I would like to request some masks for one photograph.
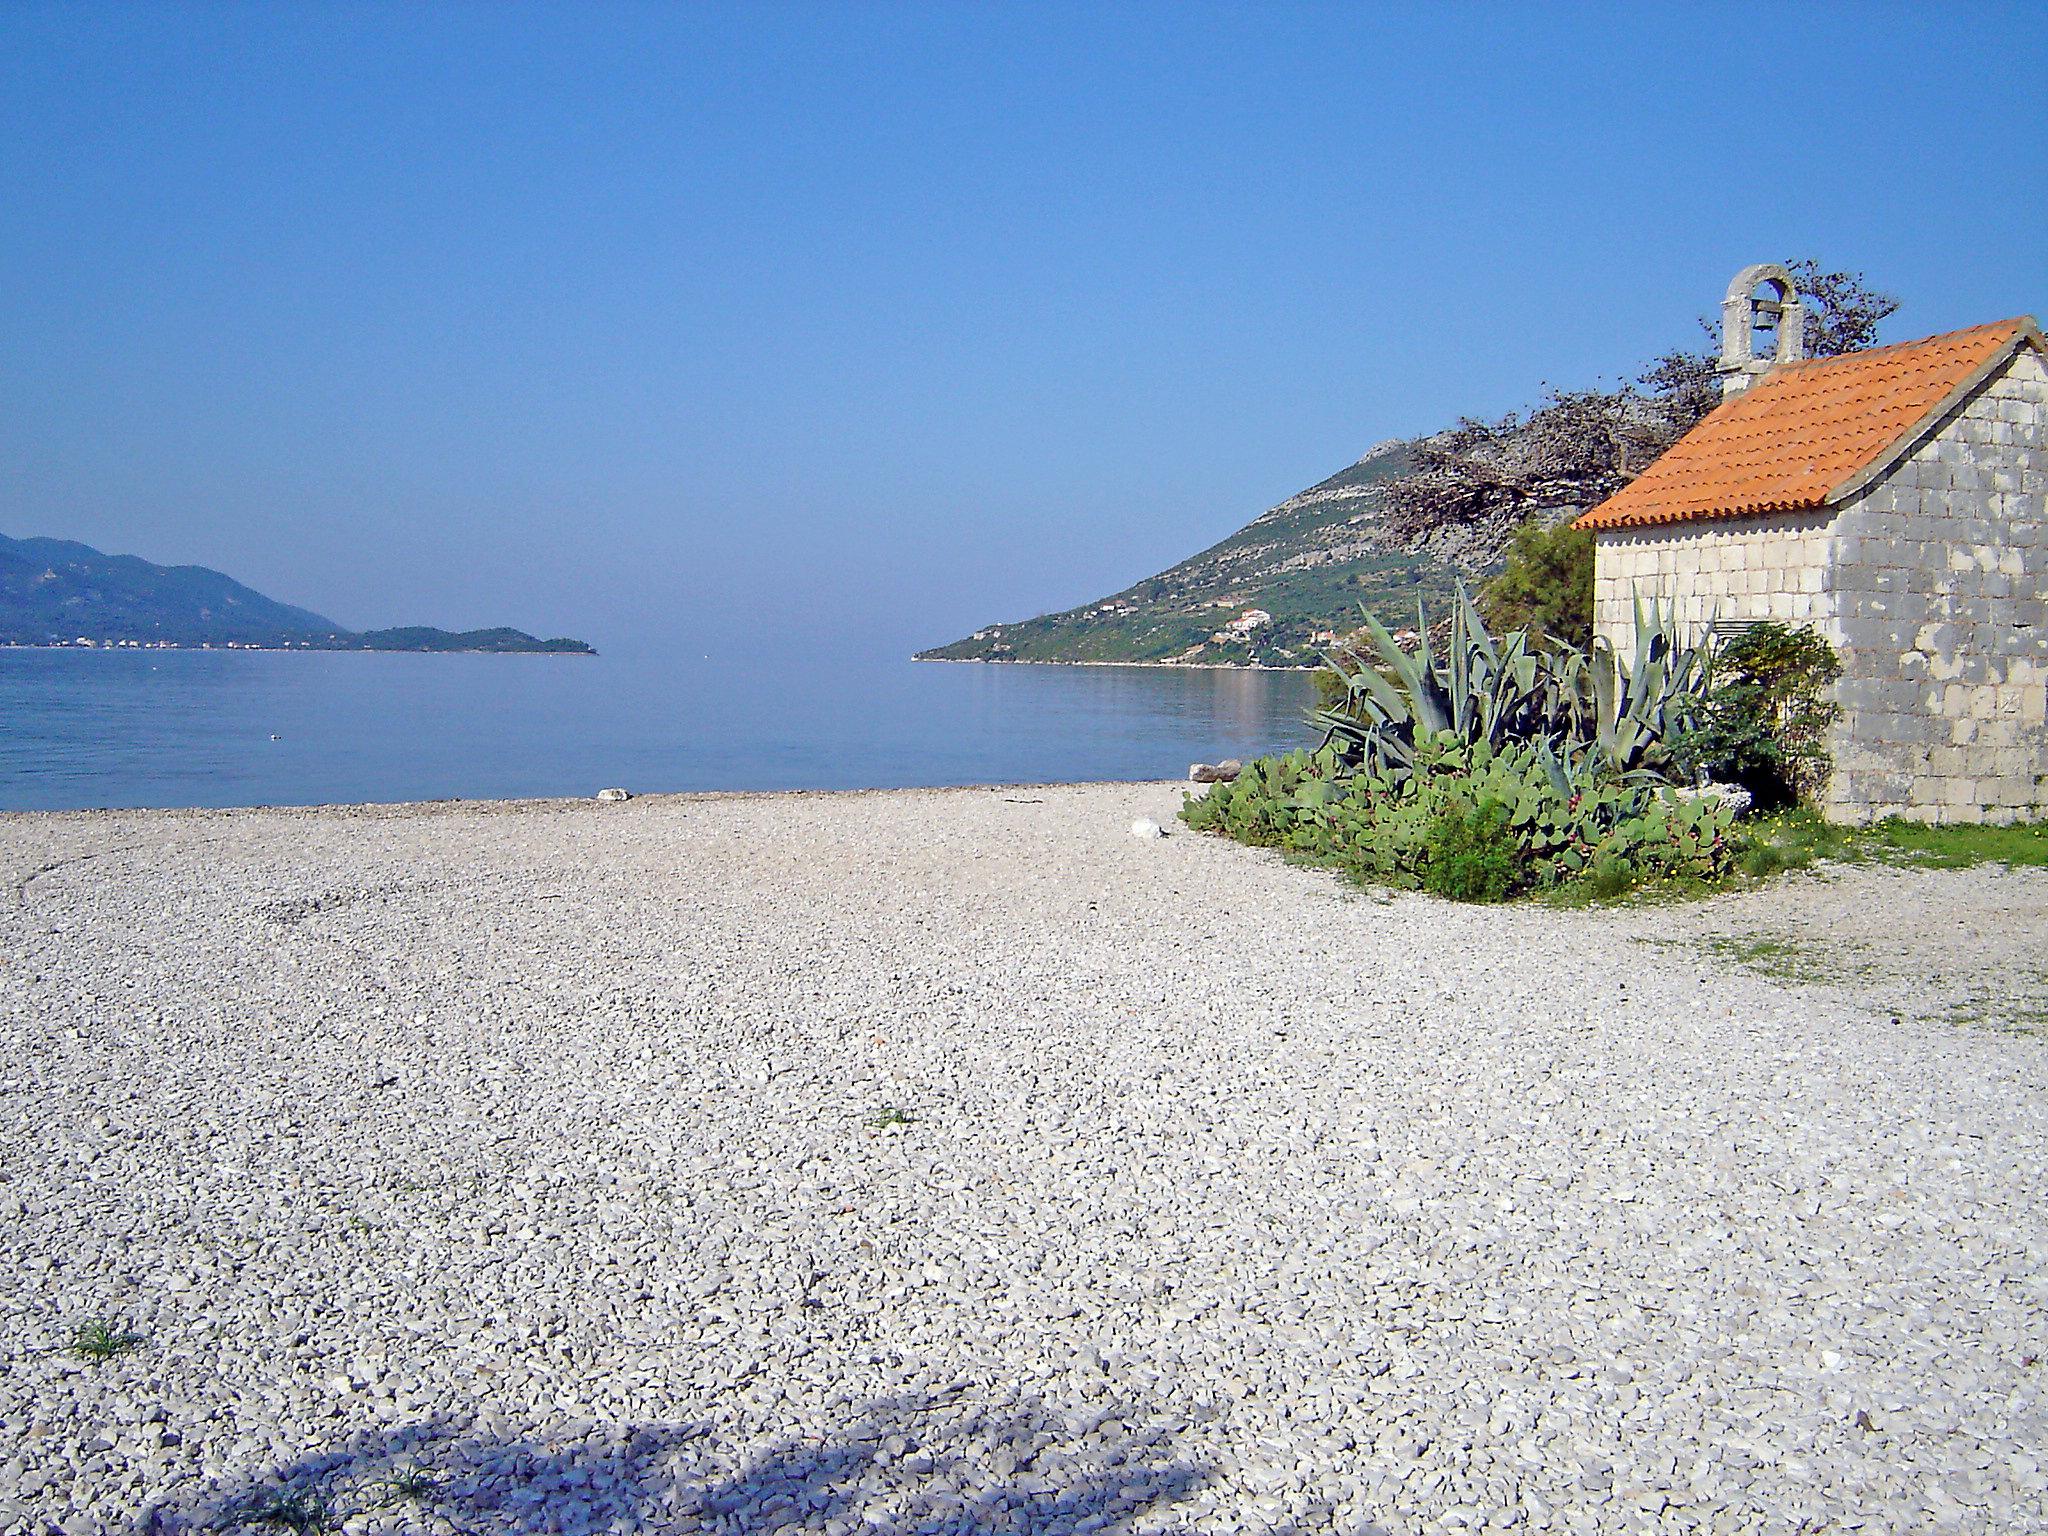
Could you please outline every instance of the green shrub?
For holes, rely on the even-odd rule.
[[[1753,878],[1762,879],[1781,872],[1792,864],[1792,857],[1785,848],[1770,842],[1754,842],[1745,847],[1738,861],[1743,873]]]
[[[1418,605],[1418,641],[1410,651],[1368,612],[1364,618],[1375,656],[1334,654],[1328,669],[1342,679],[1344,699],[1312,716],[1348,770],[1398,779],[1411,772],[1421,739],[1445,732],[1463,743],[1500,750],[1513,743],[1542,743],[1570,764],[1596,767],[1601,773],[1669,775],[1669,743],[1693,726],[1710,679],[1708,651],[1684,644],[1671,615],[1655,604],[1637,608],[1635,650],[1625,659],[1602,643],[1588,650],[1514,631],[1495,638],[1462,590],[1440,645],[1431,639],[1427,613]],[[1318,683],[1326,697],[1333,685]]]
[[[1713,660],[1714,685],[1691,724],[1673,742],[1673,759],[1682,772],[1748,788],[1759,810],[1772,810],[1817,799],[1832,771],[1827,738],[1837,712],[1830,690],[1841,669],[1839,658],[1825,638],[1811,631],[1761,622],[1719,648]]]
[[[1637,871],[1623,858],[1611,854],[1599,860],[1583,879],[1587,894],[1599,900],[1610,900],[1624,894],[1636,884],[1638,878]]]
[[[1433,890],[1467,900],[1499,900],[1528,890],[1563,887],[1605,866],[1628,868],[1627,880],[1709,881],[1725,873],[1736,851],[1729,814],[1717,801],[1685,797],[1647,777],[1609,774],[1588,758],[1568,762],[1541,743],[1515,743],[1500,749],[1444,731],[1420,735],[1406,772],[1352,772],[1334,748],[1252,761],[1237,780],[1188,800],[1181,815],[1190,827],[1338,866],[1362,881]]]
[[[1537,516],[1517,527],[1505,551],[1505,566],[1480,591],[1479,610],[1495,631],[1525,630],[1540,637],[1550,637],[1581,649],[1591,646],[1594,629],[1594,545],[1591,533]]]
[[[1501,902],[1526,883],[1521,870],[1526,848],[1512,827],[1509,810],[1498,802],[1489,800],[1475,805],[1450,804],[1430,821],[1423,840],[1421,882],[1425,890],[1457,900],[1475,902]]]

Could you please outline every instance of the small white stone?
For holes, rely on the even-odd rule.
[[[1161,838],[1166,834],[1157,822],[1142,818],[1132,822],[1129,835],[1140,840],[1153,840]]]
[[[598,802],[605,803],[623,802],[631,798],[630,792],[621,787],[608,787],[599,791],[595,797]]]

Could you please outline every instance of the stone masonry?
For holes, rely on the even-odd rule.
[[[1829,577],[1835,515],[1825,513],[1781,514],[1613,531],[1599,536],[1595,591],[1595,629],[1627,657],[1633,645],[1635,601],[1659,601],[1691,635],[1703,633],[1716,620],[1772,620],[1792,625],[1826,624],[1833,616]]]
[[[2003,821],[2048,810],[2048,482],[2048,370],[2038,352],[2023,349],[1919,447],[1841,509],[1832,531],[1826,630],[1844,656],[1830,813],[1857,820],[1890,814],[1937,821]]]

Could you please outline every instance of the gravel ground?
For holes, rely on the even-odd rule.
[[[1838,989],[1868,1009],[1976,1025],[2048,1032],[2048,870],[2011,871],[1996,865],[1960,870],[1887,870],[1879,866],[1826,867],[1815,873],[1790,876],[1759,890],[1674,910],[1659,930],[1659,941],[1685,945],[1779,979]]]
[[[2012,1531],[2048,1528],[2048,1167],[2042,1036],[1948,1017],[1944,964],[2021,996],[2048,949],[2048,874],[1846,872],[1688,909],[1488,910],[1359,893],[1265,854],[1186,834],[1136,841],[1132,818],[1171,819],[1175,787],[1118,786],[384,809],[0,816],[0,1529],[721,1532]],[[1760,974],[1740,947],[1823,906],[1830,942],[1910,945],[1880,998],[1846,980]],[[66,1347],[95,1318],[134,1345],[95,1363]]]

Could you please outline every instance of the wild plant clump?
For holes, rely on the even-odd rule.
[[[1434,891],[1456,899],[1497,901],[1530,891],[1559,888],[1596,875],[1608,895],[1637,882],[1709,882],[1727,874],[1738,851],[1731,814],[1718,800],[1682,796],[1671,784],[1574,771],[1540,744],[1514,743],[1499,749],[1442,731],[1425,733],[1406,772],[1349,772],[1340,754],[1329,748],[1254,761],[1238,778],[1186,803],[1182,815],[1188,825],[1336,865],[1363,882]]]
[[[1708,882],[1727,874],[1738,852],[1731,811],[1718,800],[1680,794],[1671,744],[1695,727],[1712,679],[1707,653],[1682,645],[1661,612],[1639,613],[1637,650],[1628,666],[1602,647],[1589,651],[1515,631],[1496,640],[1462,594],[1442,647],[1431,644],[1426,614],[1419,616],[1420,643],[1410,652],[1368,617],[1379,659],[1335,660],[1344,697],[1315,715],[1326,736],[1320,749],[1251,762],[1237,780],[1189,802],[1181,813],[1188,825],[1337,865],[1362,880],[1485,902],[1585,881],[1605,895],[1644,881]]]
[[[1586,649],[1519,630],[1494,637],[1462,590],[1440,645],[1432,640],[1427,612],[1418,607],[1417,643],[1410,651],[1370,613],[1365,624],[1377,656],[1331,656],[1335,699],[1312,716],[1346,768],[1398,778],[1408,772],[1420,737],[1437,732],[1498,749],[1515,742],[1539,744],[1570,765],[1573,772],[1670,778],[1675,771],[1670,745],[1696,724],[1712,683],[1712,657],[1705,648],[1683,644],[1671,615],[1657,605],[1637,606],[1633,655],[1622,659],[1602,644]]]
[[[1817,800],[1832,770],[1827,737],[1838,713],[1830,691],[1842,668],[1838,655],[1822,635],[1776,623],[1761,623],[1725,643],[1714,657],[1714,684],[1693,721],[1673,742],[1673,758],[1684,773],[1746,788],[1760,809],[1773,810]]]

